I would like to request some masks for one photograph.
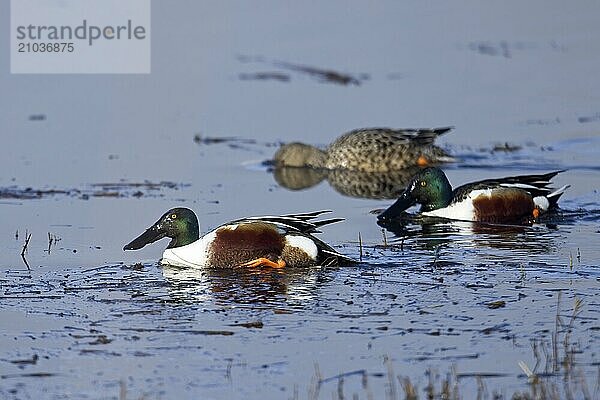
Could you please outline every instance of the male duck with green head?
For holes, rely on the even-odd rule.
[[[527,224],[532,222],[542,213],[556,206],[559,198],[570,185],[566,185],[556,190],[548,187],[552,178],[562,171],[558,171],[537,175],[524,175],[484,180],[465,184],[453,190],[444,172],[438,168],[427,168],[420,171],[410,182],[405,190],[394,204],[378,216],[379,221],[389,221],[413,205],[421,204],[421,215],[458,220],[502,224]]]
[[[200,237],[198,219],[192,210],[185,208],[173,208],[165,213],[154,225],[124,247],[124,250],[136,250],[165,237],[172,238],[163,255],[161,263],[171,265],[200,268],[204,267],[225,268],[266,266],[275,268],[290,267],[305,267],[326,264],[333,262],[341,264],[354,262],[350,259],[312,235],[319,232],[318,227],[343,220],[341,218],[313,221],[316,217],[330,211],[320,211],[308,213],[277,216],[251,217],[238,220],[222,225]]]

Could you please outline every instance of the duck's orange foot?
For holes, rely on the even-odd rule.
[[[533,218],[536,219],[538,218],[540,214],[540,210],[538,208],[534,208],[532,212]]]
[[[259,258],[239,265],[239,267],[255,267],[264,266],[274,268],[282,268],[286,266],[286,264],[284,260],[280,259],[276,262],[274,262],[266,258]]]

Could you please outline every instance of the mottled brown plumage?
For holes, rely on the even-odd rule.
[[[447,132],[452,128],[424,129],[403,129],[397,130],[386,128],[369,128],[351,131],[337,138],[325,151],[312,146],[296,142],[282,146],[276,153],[274,157],[274,163],[278,166],[325,168],[326,169],[343,169],[367,172],[385,172],[397,170],[416,165],[422,166],[437,164],[454,160],[444,150],[433,144],[436,137]]]
[[[293,267],[308,267],[316,265],[316,261],[310,258],[306,253],[302,251],[297,248],[289,246],[284,246],[280,258],[285,261],[286,265]]]

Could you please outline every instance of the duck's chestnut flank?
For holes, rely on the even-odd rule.
[[[208,249],[209,262],[212,266],[221,268],[231,266],[236,266],[248,261],[263,257],[275,262],[281,257],[285,243],[284,237],[278,231],[275,225],[261,222],[257,222],[250,224],[242,224],[232,229],[225,227],[217,228],[214,240]]]
[[[473,199],[473,204],[476,220],[480,222],[504,224],[520,224],[529,222],[533,217],[533,212],[535,205],[532,196],[521,189],[505,188],[497,193],[491,192],[491,196],[480,195]]]

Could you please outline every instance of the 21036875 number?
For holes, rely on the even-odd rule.
[[[17,46],[19,53],[62,53],[67,52],[71,53],[75,50],[73,42],[48,43],[44,42],[40,43],[34,42],[33,43],[27,42],[20,42]]]

